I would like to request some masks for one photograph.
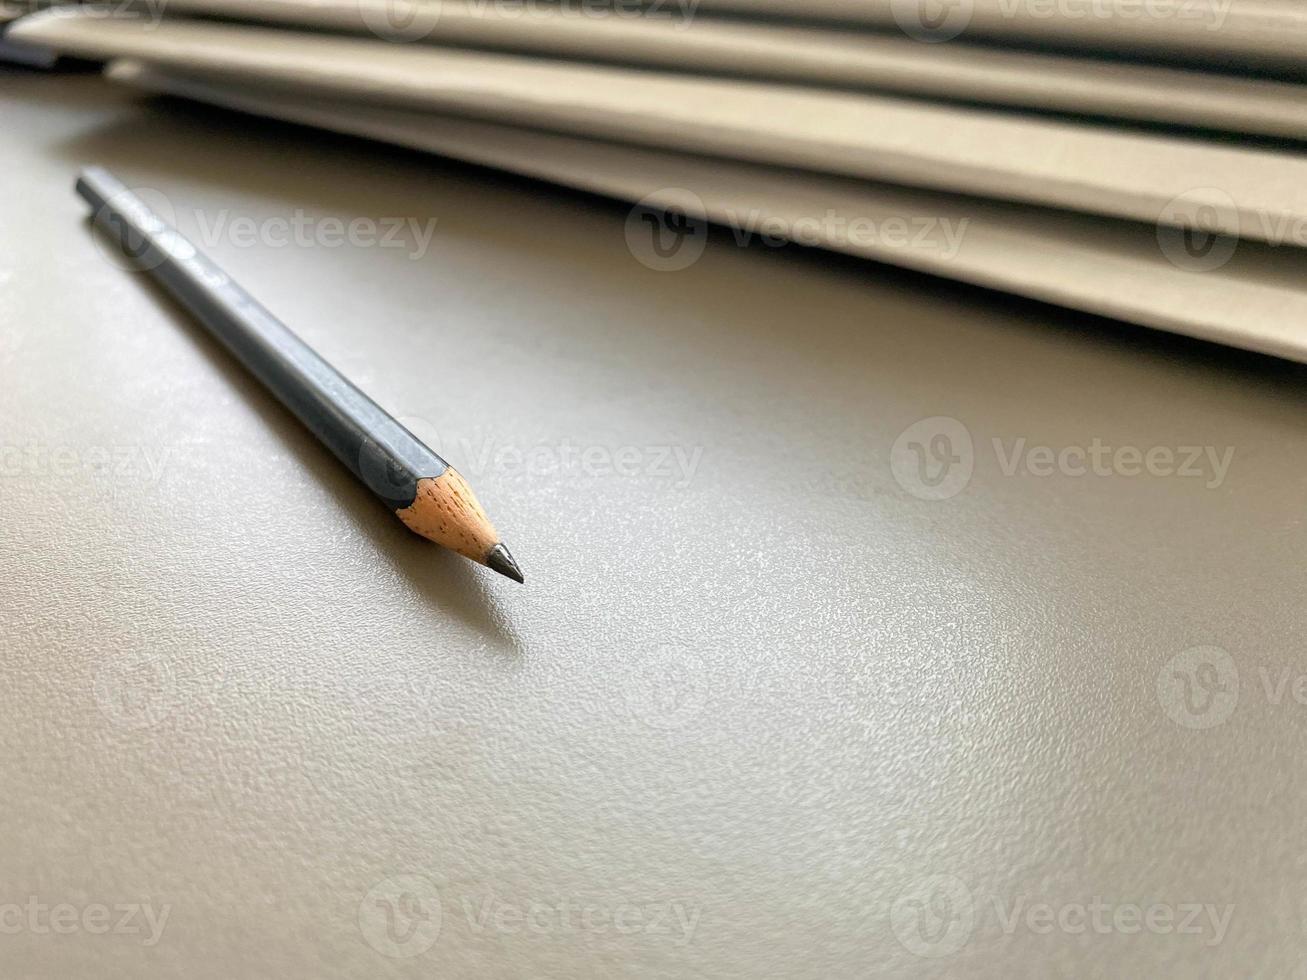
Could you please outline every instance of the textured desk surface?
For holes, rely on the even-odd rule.
[[[819,253],[740,246],[723,231],[686,270],[652,271],[627,248],[627,208],[415,154],[171,102],[140,102],[94,78],[0,74],[0,444],[0,971],[7,977],[859,977],[877,974],[1186,975],[1300,970],[1307,951],[1303,751],[1307,738],[1303,594],[1307,377],[1301,369]],[[519,588],[412,538],[171,302],[111,262],[85,224],[72,177],[95,161],[170,201],[178,225],[372,395],[440,446],[472,479],[529,576]],[[1128,452],[1098,476],[1025,449],[1094,446],[1235,449],[1227,472],[1134,475]],[[389,247],[337,247],[337,218],[357,241],[395,217],[417,219]],[[919,482],[911,442],[957,457],[940,489]],[[956,418],[949,446],[918,419]],[[139,906],[135,932],[114,907]]]

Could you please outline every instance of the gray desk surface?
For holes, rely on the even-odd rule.
[[[0,971],[7,977],[861,977],[871,975],[1186,975],[1302,971],[1307,893],[1303,597],[1307,376],[1298,368],[818,253],[750,247],[714,233],[700,261],[677,273],[646,269],[625,245],[626,207],[381,146],[168,102],[137,101],[96,78],[0,74],[0,465]],[[384,405],[436,441],[474,482],[530,577],[518,588],[412,538],[169,301],[110,262],[86,227],[72,176],[93,161],[171,201],[178,225]],[[1076,476],[1075,457],[1046,477],[1040,452],[1004,472],[1017,447],[1093,447],[1234,447],[1225,478],[1132,473],[1129,453],[1103,475]],[[330,219],[436,218],[429,248],[336,247]],[[939,501],[916,476],[913,440],[957,457]],[[936,415],[958,420],[951,448],[909,426]],[[275,245],[297,221],[311,246]],[[140,905],[138,933],[112,909]]]

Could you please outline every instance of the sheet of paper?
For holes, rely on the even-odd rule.
[[[771,235],[1234,346],[1307,362],[1307,286],[1301,278],[1301,253],[1233,240],[1213,240],[1196,252],[1179,231],[1056,212],[585,139],[409,110],[341,105],[301,96],[279,95],[118,62],[110,67],[111,78],[151,90],[170,92],[237,109],[408,146],[642,204],[631,212],[627,240],[638,259],[672,268],[696,247],[694,219],[701,217],[736,229],[738,240]],[[661,226],[651,220],[658,206],[685,214],[689,225],[670,218]]]
[[[32,68],[48,69],[54,65],[58,57],[48,49],[37,46],[12,42],[5,37],[9,24],[29,11],[24,5],[0,3],[0,63],[10,63]]]
[[[169,0],[168,12],[212,15],[241,20],[336,30],[383,39],[488,48],[557,57],[854,88],[1297,138],[1307,137],[1307,86],[1249,79],[1211,73],[963,44],[926,45],[902,35],[701,17],[679,18],[674,11],[654,8],[645,15],[600,16],[579,8],[487,4],[479,0],[444,0],[427,15],[400,16],[392,0]]]
[[[930,44],[963,37],[1105,51],[1110,53],[1135,52],[1167,60],[1180,60],[1300,74],[1307,70],[1307,5],[1298,0],[947,0],[682,0],[696,10],[867,25],[899,31]],[[650,0],[671,7],[670,0]]]
[[[156,24],[53,11],[22,19],[11,30],[22,40],[89,57],[132,57],[186,71],[209,71],[290,90],[459,115],[580,135],[1145,221],[1216,227],[1243,237],[1279,243],[1307,227],[1307,155],[1248,149],[1210,142],[884,97],[668,74],[242,26],[167,20]]]

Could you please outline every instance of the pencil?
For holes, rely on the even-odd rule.
[[[102,167],[83,169],[76,182],[76,192],[91,206],[93,223],[110,235],[141,270],[147,272],[187,309],[391,510],[414,532],[520,583],[525,578],[462,475],[353,385],[180,234],[151,211],[142,200]]]

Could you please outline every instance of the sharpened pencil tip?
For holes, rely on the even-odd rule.
[[[496,545],[487,556],[485,564],[493,570],[519,583],[524,583],[524,576],[508,549],[502,543]]]

